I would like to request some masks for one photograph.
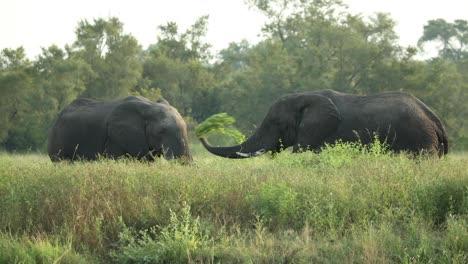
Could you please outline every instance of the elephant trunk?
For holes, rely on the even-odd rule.
[[[163,154],[164,155],[166,159],[178,159],[182,160],[186,162],[192,162],[193,160],[189,150],[186,148],[181,151],[180,149],[173,150],[173,149],[166,150],[168,151]]]
[[[209,144],[205,138],[199,138],[204,147],[210,152],[215,155],[227,158],[231,158],[235,159],[255,157],[263,154],[275,148],[275,142],[270,142],[262,136],[261,130],[257,130],[255,133],[244,142],[238,145],[226,147],[215,147]]]
[[[166,138],[162,141],[162,152],[163,156],[167,159],[180,159],[185,161],[190,162],[193,160],[190,152],[187,139],[183,136],[177,135],[176,137]],[[176,134],[178,134],[177,131]]]

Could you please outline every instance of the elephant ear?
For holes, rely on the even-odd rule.
[[[326,138],[335,132],[341,120],[339,112],[335,104],[327,97],[319,95],[307,95],[300,99],[304,100],[298,105],[300,106],[301,118],[299,124],[297,135],[297,143],[298,147],[315,149],[321,146]]]
[[[146,140],[146,136],[145,132],[146,128],[146,123],[142,116],[142,111],[138,108],[143,107],[141,103],[131,102],[125,102],[114,109],[108,119],[107,131],[106,152],[108,156],[116,157],[128,155],[132,157],[142,158],[149,153],[149,148]]]

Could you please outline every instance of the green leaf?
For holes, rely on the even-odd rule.
[[[197,126],[195,130],[197,138],[200,138],[207,134],[211,132],[218,132],[231,137],[235,139],[239,144],[245,140],[245,136],[238,130],[232,125],[236,121],[234,117],[230,116],[226,113],[220,113],[211,116]]]

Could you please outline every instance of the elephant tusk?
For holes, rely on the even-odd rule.
[[[265,149],[261,149],[253,153],[248,153],[236,152],[236,153],[238,156],[246,158],[259,156],[265,153],[266,151]]]

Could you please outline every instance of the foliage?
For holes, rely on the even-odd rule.
[[[178,26],[175,22],[169,22],[165,25],[162,25],[157,28],[161,31],[161,35],[158,38],[158,45],[156,49],[163,54],[166,54],[168,57],[185,61],[195,61],[200,60],[206,63],[210,58],[210,54],[209,49],[211,45],[204,42],[203,39],[207,32],[208,16],[202,16],[196,20],[194,24],[190,28],[184,32],[180,34]]]
[[[35,81],[44,93],[40,95],[43,97],[47,96],[49,98],[41,98],[43,101],[50,100],[54,111],[58,111],[62,109],[83,93],[86,89],[86,82],[88,77],[92,72],[91,66],[82,59],[76,58],[71,58],[72,55],[68,52],[61,49],[54,45],[53,45],[46,49],[43,48],[42,53],[34,64],[34,71],[37,75],[37,79]]]
[[[76,30],[76,40],[72,45],[71,50],[77,58],[81,59],[87,63],[93,71],[87,77],[86,90],[80,95],[96,99],[106,99],[125,96],[135,87],[141,77],[142,66],[139,60],[140,48],[136,39],[132,36],[123,32],[123,25],[116,16],[108,19],[96,19],[91,23],[86,20],[80,21]]]
[[[146,98],[153,102],[155,102],[159,99],[163,98],[161,91],[159,88],[141,88],[136,91],[130,94],[131,95],[137,96],[141,96]]]
[[[439,52],[440,57],[452,60],[458,60],[467,59],[468,51],[468,21],[466,20],[457,19],[452,23],[448,22],[443,19],[437,19],[433,20],[429,20],[427,24],[424,27],[423,36],[418,40],[418,45],[423,48],[423,44],[429,42],[439,42],[441,45]]]
[[[239,143],[245,142],[245,136],[232,125],[237,121],[226,113],[221,113],[213,115],[201,123],[195,128],[196,136],[199,138],[203,137],[209,133],[214,132],[218,132],[233,138]]]
[[[160,34],[158,37],[158,43],[150,46],[144,54],[143,61],[143,70],[142,77],[147,80],[151,87],[159,87],[163,96],[184,116],[192,116],[196,121],[201,121],[214,111],[217,104],[216,98],[213,97],[213,87],[215,86],[213,77],[206,65],[211,57],[210,50],[210,45],[204,42],[203,38],[205,37],[207,30],[208,16],[202,16],[188,29],[184,32],[180,32],[178,25],[174,21],[158,27]]]
[[[10,130],[14,129],[17,124],[17,120],[28,110],[28,105],[22,100],[30,95],[32,87],[32,79],[29,73],[31,62],[27,59],[23,48],[19,48],[15,50],[5,49],[0,54],[0,107],[0,142],[4,144],[5,140],[8,138]]]

